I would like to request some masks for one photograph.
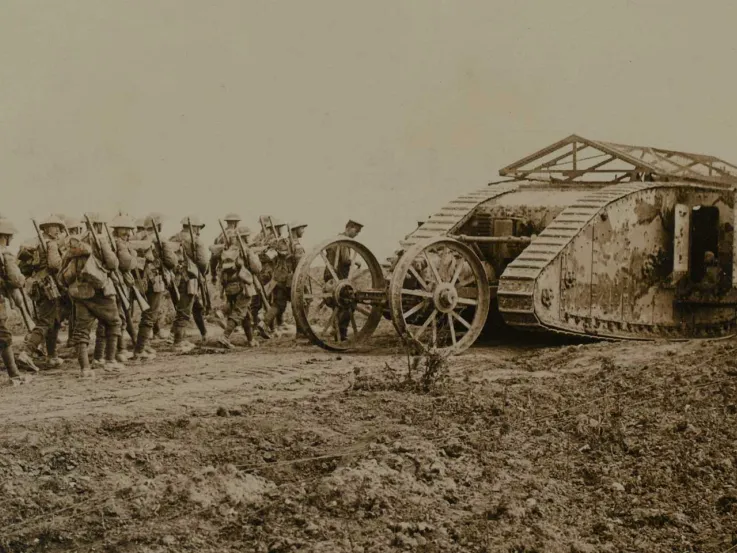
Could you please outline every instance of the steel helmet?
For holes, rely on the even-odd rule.
[[[307,227],[308,226],[307,224],[300,221],[295,221],[290,224],[290,228],[293,230],[295,229]]]
[[[237,233],[241,236],[250,236],[251,234],[251,230],[249,227],[245,226],[241,226],[237,228]]]
[[[145,227],[145,218],[138,218],[136,219],[135,220],[135,224],[137,229],[144,229]]]
[[[205,228],[205,226],[196,215],[190,215],[192,216],[187,216],[182,219],[180,224],[183,226],[188,226],[190,221],[193,227]]]
[[[281,227],[285,226],[286,223],[285,223],[278,219],[272,218],[272,223],[274,227]]]
[[[227,222],[238,222],[242,219],[241,218],[238,214],[233,213],[229,213],[225,216],[224,220]]]
[[[0,235],[13,235],[17,233],[17,230],[13,224],[9,219],[4,218],[0,218]]]
[[[39,222],[39,227],[42,229],[47,226],[56,225],[63,229],[66,226],[64,221],[58,215],[52,214],[40,223]]]
[[[127,228],[132,230],[136,230],[136,222],[132,218],[127,215],[123,214],[118,214],[112,221],[110,226],[113,228]]]
[[[158,214],[151,214],[145,218],[144,223],[144,227],[146,230],[153,229],[155,225],[162,225],[162,217]]]
[[[346,226],[347,226],[351,225],[360,228],[358,229],[363,228],[364,225],[352,219],[349,219]]]

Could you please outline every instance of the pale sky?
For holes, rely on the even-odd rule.
[[[206,220],[205,238],[213,239],[218,218],[235,209],[255,231],[260,213],[308,221],[307,246],[340,231],[349,217],[367,225],[360,237],[383,260],[419,219],[433,213],[451,198],[499,179],[498,169],[572,132],[596,139],[708,153],[737,162],[737,80],[733,72],[737,55],[737,2],[678,0],[477,0],[313,0],[309,1],[183,0],[0,0],[0,171],[3,215],[11,216],[26,237],[31,232],[30,215],[42,218],[51,212],[126,211],[137,217],[156,210],[167,214],[166,236],[178,230],[179,218],[192,211]]]

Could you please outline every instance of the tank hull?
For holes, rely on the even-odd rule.
[[[675,214],[676,206],[712,206],[718,210],[718,257],[725,272],[731,277],[734,214],[732,192],[724,188],[680,183],[627,183],[603,188],[581,197],[562,210],[501,274],[497,294],[499,309],[506,324],[528,330],[541,330],[614,339],[639,339],[713,337],[735,333],[736,309],[731,305],[682,304],[677,301],[677,284],[673,278]]]

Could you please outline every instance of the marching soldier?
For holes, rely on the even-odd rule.
[[[122,288],[127,297],[131,298],[131,288],[136,284],[133,274],[139,267],[139,261],[136,251],[130,246],[130,238],[136,230],[136,222],[131,218],[120,213],[111,221],[112,238],[115,242],[115,251],[118,262],[118,269],[123,277]],[[115,359],[117,363],[109,365],[103,358],[103,354],[107,345],[107,338],[105,325],[98,323],[94,353],[93,368],[121,369],[123,363],[127,360],[124,333],[120,331],[116,348]],[[118,299],[117,304],[122,327],[126,325],[126,317],[122,303]]]
[[[82,377],[93,376],[87,352],[92,327],[96,320],[104,326],[106,339],[105,350],[105,364],[114,368],[119,366],[115,358],[117,352],[118,338],[121,333],[121,322],[116,297],[115,288],[109,273],[118,268],[119,262],[108,241],[101,233],[104,219],[95,213],[90,215],[94,236],[89,229],[83,235],[70,237],[69,247],[62,260],[61,281],[67,287],[75,307],[74,340]]]
[[[203,225],[196,216],[191,216],[182,220],[182,230],[169,240],[176,244],[178,261],[176,279],[180,297],[179,303],[176,307],[176,313],[171,330],[174,346],[183,351],[188,351],[194,346],[185,340],[186,330],[190,320],[194,319],[204,342],[207,336],[203,313],[204,311],[198,285],[199,272],[204,273],[208,266],[209,258],[208,251],[198,236]],[[193,245],[190,233],[190,224],[194,241]]]
[[[73,339],[74,329],[74,305],[68,294],[64,291],[62,296],[61,303],[62,321],[66,320],[68,325],[68,331],[66,346],[70,348],[74,347]],[[70,236],[77,236],[82,233],[83,227],[81,220],[72,216],[67,216],[63,218],[66,225],[66,235],[59,243],[60,252],[63,257],[69,245]]]
[[[38,237],[22,245],[19,252],[18,259],[20,268],[28,278],[30,286],[30,296],[36,307],[35,329],[26,335],[24,346],[25,351],[30,354],[41,350],[42,344],[46,345],[47,365],[52,369],[64,364],[57,354],[57,341],[62,319],[62,292],[57,285],[56,276],[61,267],[60,238],[65,225],[64,221],[54,214],[38,224],[40,231]]]
[[[243,255],[237,242],[234,240],[229,248],[223,251],[220,268],[220,279],[227,304],[228,319],[221,343],[230,348],[230,336],[240,324],[243,328],[249,346],[254,347],[258,345],[253,334],[253,316],[251,308],[252,297],[258,296],[254,282],[261,270],[261,263],[258,257],[247,245],[251,230],[246,227],[240,227],[236,230],[243,240],[246,259]]]
[[[278,257],[274,260],[272,304],[265,318],[265,323],[268,328],[273,330],[277,325],[283,331],[285,325],[283,317],[290,299],[292,282],[297,264],[305,252],[299,241],[307,225],[297,222],[295,227],[290,229],[291,235],[287,238],[281,238],[277,243],[277,249]]]
[[[135,220],[136,230],[134,239],[137,240],[145,239],[146,232],[145,229],[145,218],[139,218]]]
[[[305,253],[305,250],[301,243],[301,239],[304,235],[305,230],[308,225],[306,223],[298,222],[293,222],[291,226],[292,241],[294,253],[293,268],[294,266],[294,271]],[[294,279],[294,275],[293,273],[289,283],[288,297],[291,298],[291,286]],[[296,336],[304,336],[304,334],[298,326],[296,329]]]
[[[6,325],[7,321],[6,302],[13,301],[22,309],[22,301],[19,297],[25,283],[25,279],[19,268],[15,257],[8,249],[16,230],[9,220],[0,217],[0,256],[2,260],[0,264],[0,356],[4,364],[9,377],[13,381],[19,381],[21,378],[12,346],[13,337]],[[18,357],[19,362],[23,356],[23,362],[30,368],[38,372],[37,368],[28,354],[23,351]]]
[[[167,289],[167,281],[174,278],[171,272],[177,268],[178,262],[177,255],[171,243],[163,241],[157,244],[154,226],[160,233],[162,224],[160,215],[154,214],[147,217],[144,224],[147,232],[147,239],[141,242],[140,249],[144,261],[143,276],[143,287],[149,308],[141,314],[134,354],[134,359],[148,360],[155,357],[155,353],[148,345],[153,333],[155,325],[160,317],[160,309],[163,296]]]
[[[224,219],[226,223],[225,233],[228,239],[226,242],[226,236],[221,232],[216,238],[213,245],[210,248],[211,253],[213,254],[210,259],[210,265],[211,279],[213,284],[217,283],[218,264],[220,260],[220,249],[215,247],[224,245],[228,242],[232,243],[236,235],[238,224],[241,220],[240,216],[234,213],[228,213]]]

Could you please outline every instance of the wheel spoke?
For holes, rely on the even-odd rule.
[[[438,330],[437,322],[437,318],[433,316],[432,325],[432,343],[433,347],[437,348]]]
[[[430,288],[429,286],[419,274],[415,268],[413,267],[415,266],[410,265],[409,268],[410,273],[414,276],[414,277],[425,290],[429,290]]]
[[[437,309],[434,309],[432,313],[423,324],[419,330],[416,334],[412,335],[414,339],[419,341],[419,339],[428,327],[435,319],[438,313]]]
[[[475,299],[459,297],[457,299],[457,303],[463,305],[474,306],[478,305],[478,301]]]
[[[416,296],[426,298],[432,298],[433,294],[431,292],[420,290],[415,290],[402,288],[402,294],[412,296]]]
[[[460,276],[462,270],[464,265],[464,260],[460,260],[456,268],[451,281],[451,285],[455,285],[455,284]]]
[[[371,310],[367,309],[361,305],[357,305],[354,310],[357,311],[362,314],[368,317],[371,315]]]
[[[421,309],[426,306],[427,302],[424,300],[418,303],[408,311],[404,313],[403,314],[404,318],[406,319]]]
[[[349,255],[350,263],[349,269],[347,277],[348,280],[351,280],[351,276],[354,270],[354,266],[356,255],[358,254],[357,250],[353,249],[351,249],[351,254]]]
[[[462,324],[469,330],[471,330],[472,326],[469,322],[468,322],[462,317],[454,311],[452,311],[448,314],[451,316]],[[451,320],[451,324],[452,326],[452,322]]]
[[[437,283],[442,283],[443,281],[440,276],[437,269],[434,264],[431,263],[428,255],[426,251],[424,249],[422,252],[423,256],[428,264],[430,268],[431,272]]]
[[[332,312],[330,317],[324,326],[322,330],[323,335],[327,333],[329,328],[333,326],[333,322],[336,318],[337,308],[334,308]]]
[[[350,315],[350,320],[354,333],[354,335],[358,335],[358,330],[355,318],[354,312],[352,309]]]
[[[451,313],[448,313],[447,317],[450,331],[452,344],[455,345],[457,342],[456,336],[453,319]]]
[[[333,279],[337,282],[340,280],[337,275],[336,271],[332,264],[329,260],[325,253],[325,251],[324,250],[320,252],[320,255],[326,264]]]

